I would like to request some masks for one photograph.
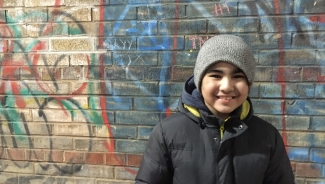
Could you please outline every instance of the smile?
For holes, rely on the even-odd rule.
[[[230,100],[236,97],[222,97],[218,96],[219,99],[224,100]]]

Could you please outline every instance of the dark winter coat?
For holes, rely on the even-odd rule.
[[[204,104],[202,97],[196,89],[191,77],[185,85],[179,105],[179,111],[171,116],[166,118],[156,126],[150,136],[148,144],[139,170],[135,180],[137,184],[145,183],[156,184],[294,184],[294,178],[290,163],[281,137],[277,129],[267,122],[254,115],[249,99],[240,107],[234,111],[226,121],[222,121],[213,116]]]

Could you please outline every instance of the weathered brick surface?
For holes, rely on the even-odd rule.
[[[86,38],[80,38],[76,39],[51,39],[51,49],[54,51],[75,51],[92,50],[93,48],[93,43],[92,39]]]
[[[196,1],[181,0],[177,2],[170,0],[44,0],[40,1],[34,0],[0,0],[0,121],[0,183],[94,183],[128,184],[133,183],[148,139],[155,125],[164,118],[176,112],[184,80],[192,75],[198,51],[207,39],[217,34],[234,34],[244,38],[252,48],[257,64],[254,83],[250,92],[255,114],[268,121],[279,130],[284,139],[295,175],[297,184],[320,184],[324,183],[325,163],[324,139],[325,95],[325,31],[324,2],[304,0],[269,0],[265,1],[241,0],[228,2]]]
[[[293,11],[293,0],[276,0],[272,3],[269,2],[271,1],[254,1],[240,2],[239,4],[238,11],[240,16],[249,15],[265,15],[284,14],[291,14]],[[262,9],[264,11],[258,11]]]
[[[257,18],[239,18],[241,19],[235,18],[228,18],[226,19],[222,18],[216,19],[218,18],[214,19],[210,19],[207,30],[208,30],[208,33],[220,34],[221,33],[241,32],[257,32],[259,25],[259,19]]]

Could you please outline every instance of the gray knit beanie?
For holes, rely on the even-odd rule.
[[[253,84],[255,73],[255,59],[248,45],[244,41],[243,39],[237,36],[231,35],[219,35],[211,38],[206,41],[201,48],[198,54],[194,70],[194,80],[195,84],[199,91],[201,91],[201,83],[207,69],[218,62],[223,61],[232,64],[242,70],[245,74],[248,80],[249,85]]]

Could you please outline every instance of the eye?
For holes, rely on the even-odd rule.
[[[221,78],[221,75],[213,74],[215,75],[211,75],[210,77],[217,78]]]
[[[244,78],[246,77],[242,74],[237,74],[232,77],[234,78]]]

